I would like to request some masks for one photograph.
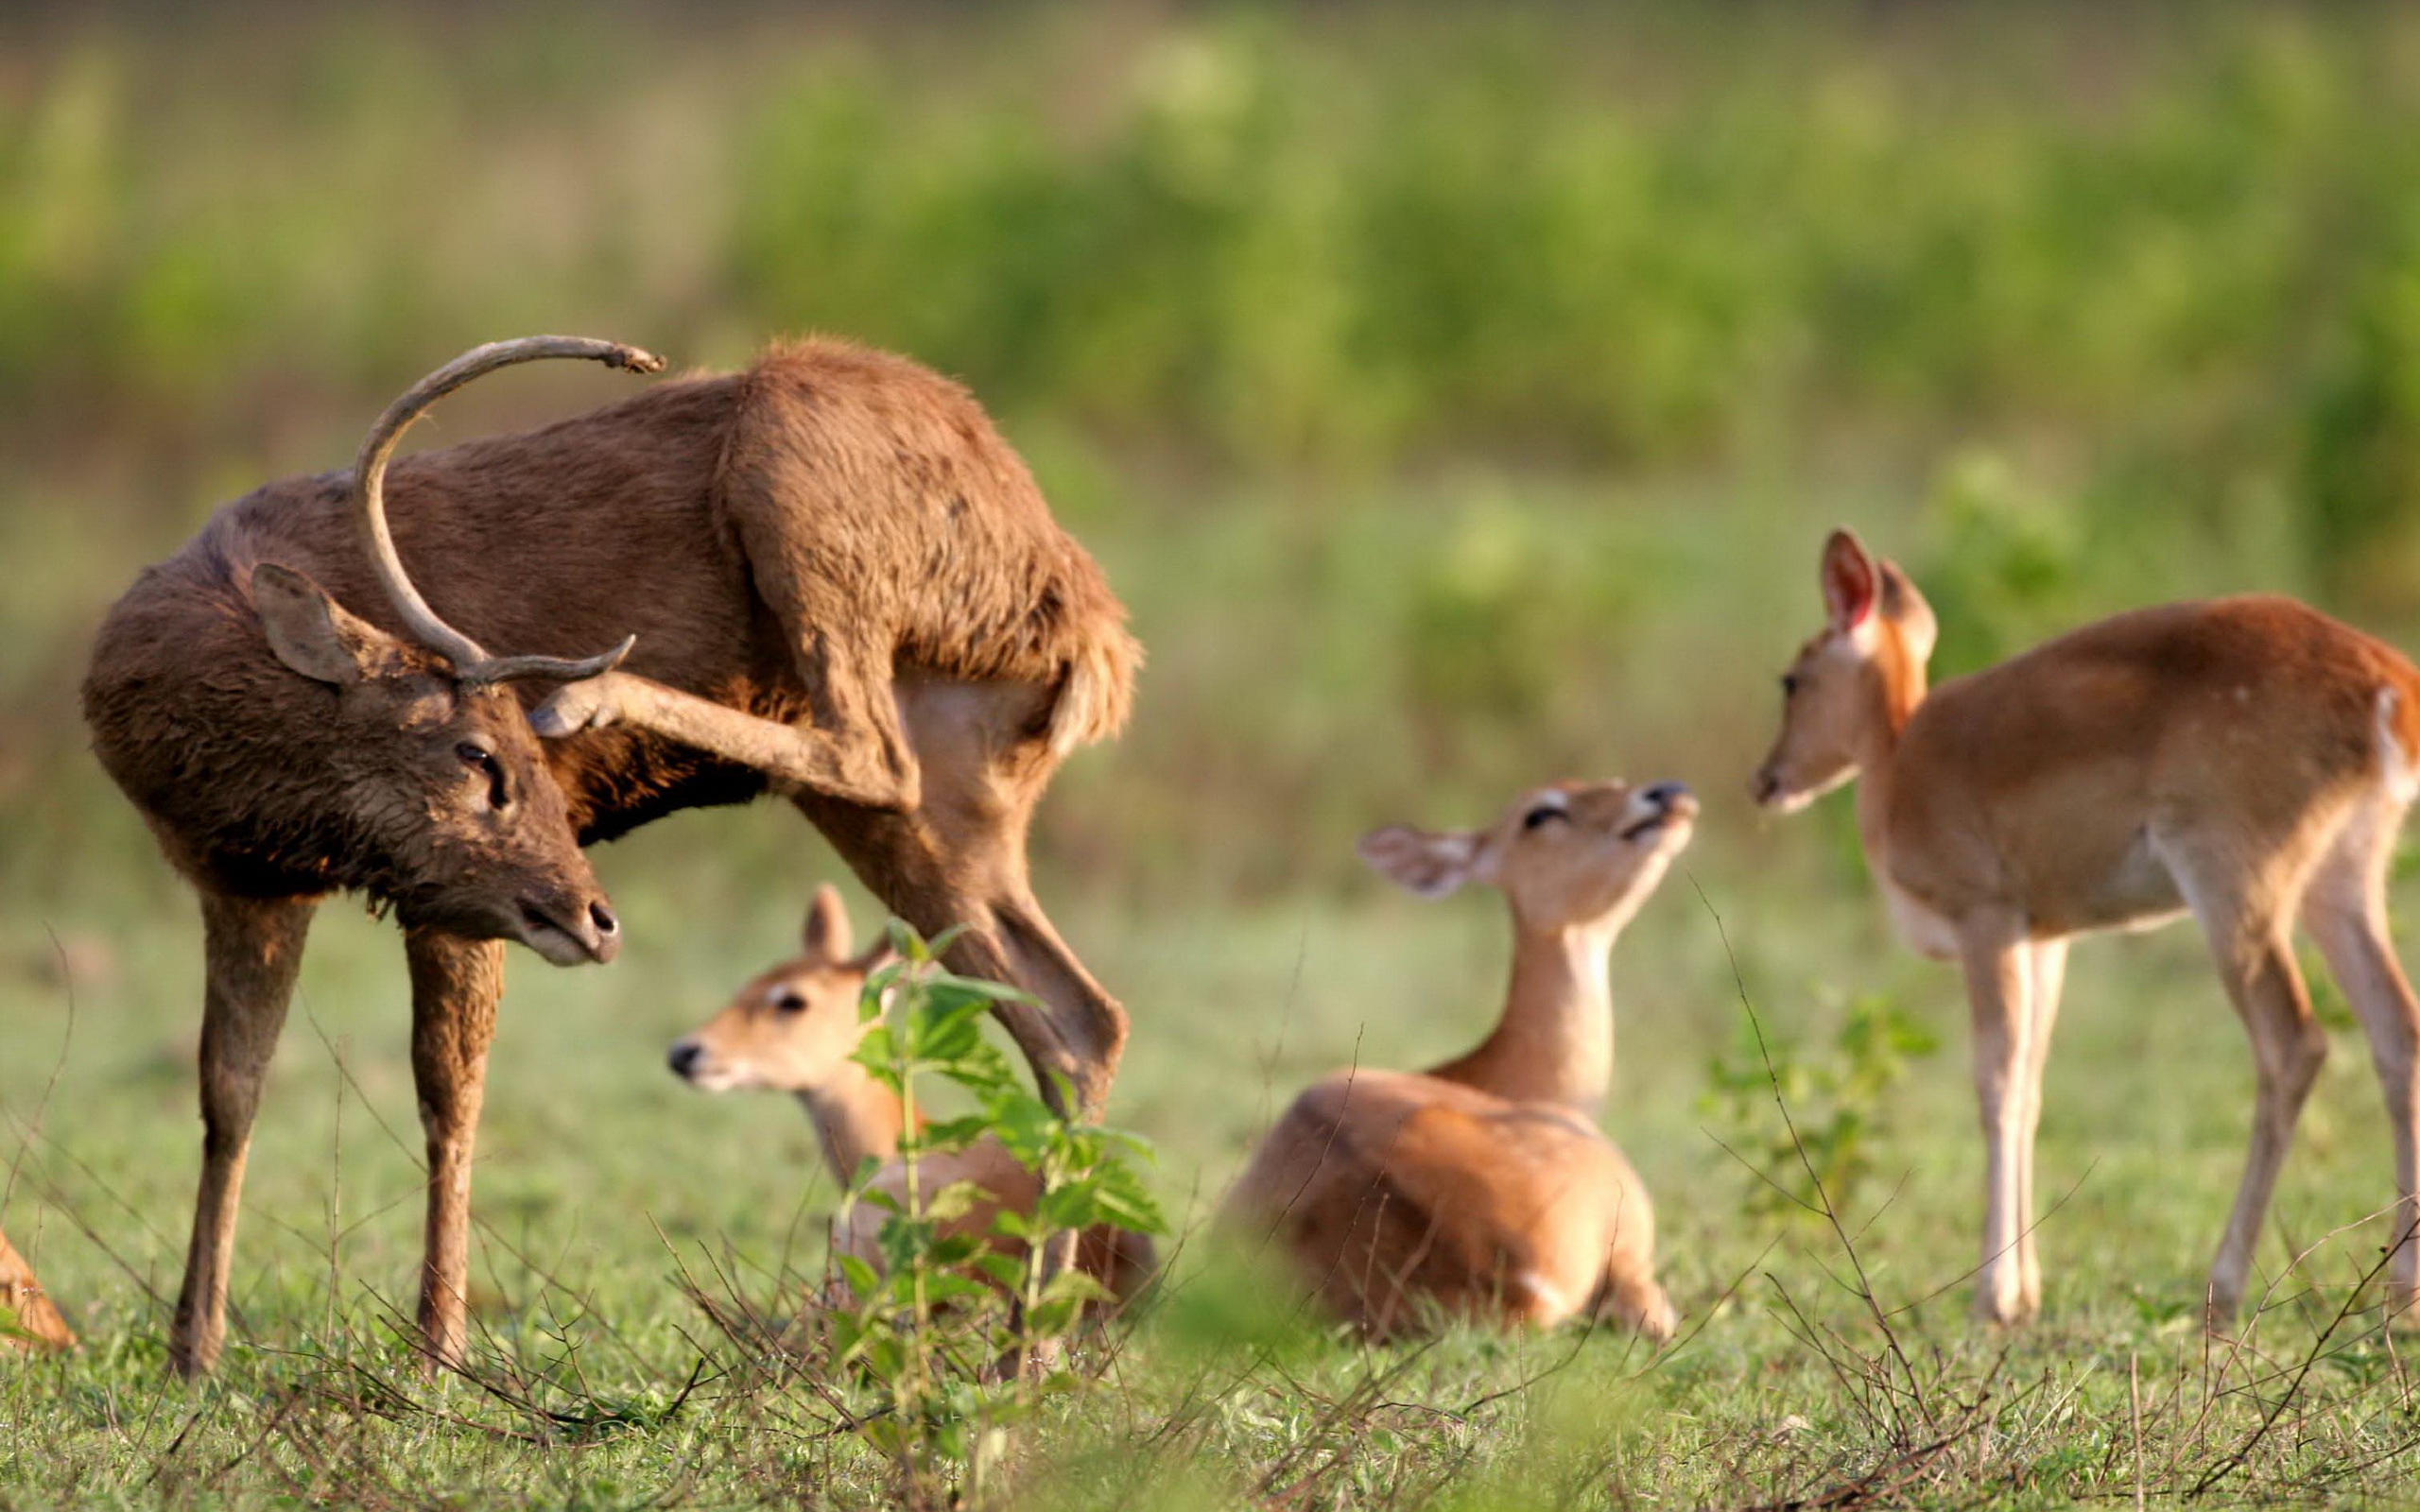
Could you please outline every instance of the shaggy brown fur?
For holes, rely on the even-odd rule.
[[[821,339],[778,349],[743,374],[689,376],[548,427],[424,454],[396,465],[386,489],[397,547],[437,614],[489,647],[577,654],[637,635],[623,670],[557,690],[536,715],[543,747],[508,691],[462,682],[443,660],[406,644],[361,541],[350,478],[337,472],[271,484],[223,508],[169,561],[144,574],[104,624],[84,695],[97,753],[204,895],[211,929],[211,1010],[225,1042],[261,1048],[204,1071],[207,1172],[194,1255],[175,1345],[181,1366],[203,1369],[214,1354],[251,1103],[284,1008],[312,898],[348,887],[394,902],[414,949],[416,1048],[434,1172],[424,1323],[441,1358],[461,1347],[459,1234],[486,1034],[449,1029],[492,1022],[499,975],[492,961],[439,960],[471,941],[520,936],[560,957],[611,954],[611,918],[575,850],[678,809],[778,792],[797,802],[889,907],[927,934],[961,926],[953,965],[1026,986],[1044,1005],[1004,1007],[1003,1018],[1053,1092],[1063,1077],[1086,1113],[1098,1113],[1123,1044],[1125,1016],[1059,939],[1029,892],[1023,855],[1027,824],[1052,770],[1071,747],[1114,732],[1126,716],[1139,652],[1095,562],[1054,524],[1028,472],[965,390],[900,357]],[[481,747],[514,803],[465,817],[464,742]],[[210,1085],[252,1083],[214,1113]]]

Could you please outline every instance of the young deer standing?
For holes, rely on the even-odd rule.
[[[1927,694],[1926,664],[1937,633],[1931,610],[1895,564],[1876,560],[1843,529],[1826,541],[1820,574],[1829,619],[1785,675],[1783,729],[1754,784],[1759,802],[1788,812],[1861,775],[1856,813],[1867,858],[1899,933],[1919,953],[1962,963],[1973,1010],[1975,1073],[1986,1143],[1986,1211],[1976,1313],[2004,1324],[2037,1313],[2042,1282],[2032,1231],[2032,1150],[2068,937],[2090,930],[2152,926],[2191,911],[2205,932],[2220,976],[2253,1041],[2257,1088],[2249,1160],[2208,1280],[2208,1321],[2223,1324],[2243,1299],[2256,1238],[2299,1113],[2326,1051],[2290,943],[2299,916],[2366,1030],[2394,1129],[2398,1199],[2389,1307],[2401,1317],[2415,1296],[2415,1050],[2420,1010],[2391,947],[2384,881],[2420,753],[2420,670],[2389,646],[2286,598],[2252,596],[2166,606],[2106,619]]]
[[[0,1349],[61,1350],[75,1348],[77,1337],[38,1281],[30,1266],[0,1232]]]
[[[1615,1048],[1608,956],[1617,936],[1688,838],[1697,802],[1676,782],[1637,790],[1613,783],[1564,783],[1528,795],[1488,830],[1436,833],[1393,826],[1365,837],[1359,853],[1392,879],[1425,898],[1442,898],[1469,879],[1499,886],[1511,904],[1516,937],[1509,997],[1496,1029],[1474,1051],[1423,1074],[1340,1072],[1302,1093],[1265,1138],[1227,1201],[1228,1223],[1255,1238],[1274,1238],[1333,1312],[1375,1336],[1416,1325],[1422,1302],[1452,1314],[1547,1326],[1601,1308],[1659,1343],[1673,1334],[1677,1314],[1653,1277],[1653,1212],[1636,1173],[1594,1125],[1608,1091]]]
[[[891,957],[887,937],[851,956],[852,930],[838,891],[827,885],[818,888],[805,919],[801,955],[755,977],[720,1012],[671,1046],[666,1057],[672,1073],[707,1092],[758,1088],[791,1092],[813,1120],[828,1166],[843,1190],[853,1185],[867,1159],[882,1162],[868,1185],[905,1202],[905,1166],[896,1158],[907,1114],[899,1097],[853,1058],[874,1022],[860,1018],[860,1003],[868,977]],[[1038,1177],[995,1142],[986,1140],[961,1154],[937,1154],[920,1160],[920,1184],[928,1192],[969,1179],[992,1195],[943,1226],[945,1232],[984,1235],[1005,1253],[1023,1256],[1022,1245],[993,1233],[994,1216],[1003,1208],[1029,1214],[1042,1195]],[[1100,1227],[1080,1235],[1075,1263],[1123,1301],[1132,1296],[1154,1270],[1155,1250],[1149,1237]],[[886,1212],[873,1203],[853,1203],[834,1232],[835,1248],[881,1266],[877,1234]]]

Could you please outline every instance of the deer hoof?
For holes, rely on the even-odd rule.
[[[621,714],[610,674],[562,687],[529,713],[531,727],[544,738],[562,738],[585,730],[604,728],[615,722]]]

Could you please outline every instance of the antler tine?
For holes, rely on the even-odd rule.
[[[496,658],[437,615],[409,578],[393,541],[384,508],[383,480],[389,458],[403,433],[441,397],[498,368],[544,358],[583,358],[639,373],[661,371],[662,359],[638,348],[599,339],[555,335],[541,335],[489,343],[471,350],[422,379],[389,406],[365,439],[354,467],[354,489],[366,547],[382,586],[412,636],[448,658],[465,681],[495,682],[541,676],[570,681],[601,675],[629,654],[634,636],[611,652],[579,661],[532,656]]]

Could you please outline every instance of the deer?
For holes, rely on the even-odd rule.
[[[1439,1316],[1541,1329],[1605,1312],[1659,1346],[1675,1333],[1678,1314],[1655,1278],[1653,1209],[1638,1175],[1595,1124],[1609,1091],[1615,1049],[1609,961],[1615,941],[1690,837],[1698,802],[1681,783],[1569,782],[1541,788],[1518,799],[1488,829],[1433,832],[1397,824],[1364,836],[1357,853],[1380,872],[1423,899],[1441,899],[1472,881],[1499,888],[1509,903],[1515,938],[1508,994],[1495,1028],[1472,1051],[1422,1073],[1340,1072],[1305,1090],[1270,1128],[1222,1206],[1221,1228],[1246,1242],[1272,1246],[1325,1308],[1362,1334],[1382,1339],[1416,1331]]]
[[[814,891],[803,928],[800,954],[750,979],[718,1012],[670,1046],[666,1057],[672,1074],[700,1091],[769,1090],[793,1094],[811,1117],[829,1172],[843,1192],[878,1191],[904,1207],[909,1189],[898,1148],[910,1118],[901,1097],[855,1059],[865,1035],[880,1022],[860,1012],[872,974],[896,957],[887,933],[854,955],[852,925],[838,890],[826,883]],[[918,1160],[919,1181],[927,1193],[968,1180],[988,1195],[942,1224],[943,1233],[972,1235],[1023,1263],[1028,1257],[1023,1242],[995,1231],[994,1219],[1003,1209],[1029,1216],[1042,1196],[1040,1177],[992,1138],[962,1151],[930,1154]],[[1150,1238],[1102,1225],[1080,1235],[1074,1262],[1119,1304],[1136,1296],[1156,1267]],[[835,1223],[833,1247],[881,1270],[879,1233],[886,1209],[853,1200]]]
[[[53,1300],[39,1282],[33,1270],[4,1234],[0,1232],[0,1349],[13,1349],[23,1352],[73,1350],[78,1345],[77,1337]]]
[[[1842,528],[1824,542],[1819,571],[1826,621],[1784,673],[1781,730],[1752,785],[1760,804],[1787,814],[1854,780],[1862,850],[1898,936],[1918,954],[1962,967],[1971,1009],[1973,1069],[1985,1143],[1984,1224],[1973,1311],[1990,1324],[2021,1324],[2040,1313],[2043,1279],[2033,1230],[2033,1157],[2045,1069],[2071,938],[2097,931],[2149,928],[2192,915],[2253,1047],[2256,1087],[2248,1160],[2207,1279],[2204,1321],[2221,1331],[2243,1304],[2259,1231],[2301,1110],[2328,1050],[2291,945],[2299,919],[2364,1027],[2393,1126],[2397,1195],[2389,1275],[2389,1316],[2409,1323],[2415,1280],[2415,1060],[2420,1007],[2394,953],[2386,900],[2387,868],[2420,768],[2420,671],[2392,647],[2293,600],[2270,594],[2227,597],[2139,610],[2085,626],[1986,669],[1927,689],[1938,622],[1908,575]]]
[[[82,692],[95,753],[200,898],[206,959],[200,1075],[204,1162],[169,1354],[180,1374],[208,1371],[224,1347],[226,1289],[249,1135],[318,902],[336,892],[360,894],[401,924],[412,993],[412,1062],[427,1152],[428,1209],[418,1317],[424,1368],[463,1359],[471,1162],[509,941],[561,966],[611,960],[620,927],[581,850],[679,809],[779,796],[800,811],[883,903],[931,937],[955,929],[949,964],[1025,989],[998,1013],[1048,1093],[1097,1118],[1126,1040],[1127,1015],[1063,942],[1031,892],[1025,845],[1033,811],[1060,762],[1124,723],[1140,652],[1098,565],[1057,525],[1027,469],[966,389],[905,358],[830,338],[776,345],[744,371],[687,374],[575,418],[389,462],[403,433],[444,394],[496,369],[543,358],[582,359],[642,374],[663,366],[641,349],[581,337],[537,336],[476,347],[407,388],[376,421],[348,473],[285,478],[225,505],[170,558],[144,572],[103,619]]]

